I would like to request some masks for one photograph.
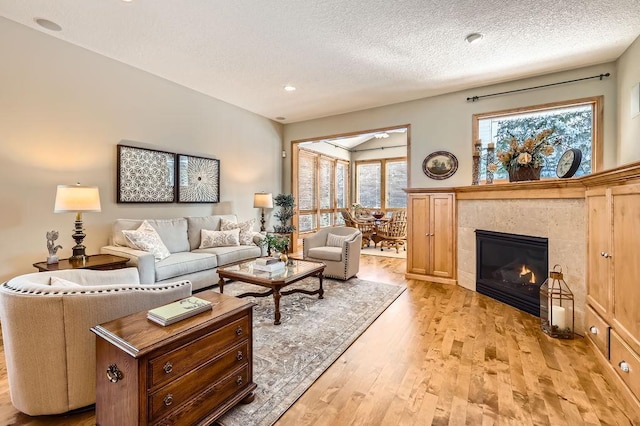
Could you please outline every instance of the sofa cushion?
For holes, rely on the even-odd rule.
[[[184,252],[190,250],[187,229],[188,224],[186,218],[176,218],[174,219],[151,219],[146,221],[157,231],[160,237],[170,253]],[[122,230],[135,230],[143,224],[143,220],[131,219],[117,219],[112,228],[112,240],[114,245],[123,246],[128,246],[128,244]]]
[[[55,276],[51,276],[50,279],[50,285],[53,287],[82,287],[81,284]]]
[[[345,244],[343,243],[348,239],[352,237],[352,235],[345,235],[343,236],[330,233],[328,234],[327,235],[327,239],[326,246],[333,247],[341,247]]]
[[[198,249],[201,243],[201,229],[214,230],[220,230],[220,222],[222,218],[235,222],[237,221],[236,216],[234,215],[210,215],[212,216],[194,217],[185,217],[188,225],[188,238],[190,250]]]
[[[237,223],[223,218],[221,220],[220,229],[225,230],[240,229],[240,245],[254,245],[253,238],[255,232],[253,228],[255,224],[255,218],[244,222]]]
[[[219,247],[203,249],[197,249],[192,253],[207,253],[217,255],[218,266],[223,266],[231,263],[245,260],[254,259],[262,255],[262,251],[260,247],[254,245],[250,246],[242,246],[229,247]]]
[[[236,246],[240,245],[239,240],[240,229],[234,229],[230,230],[220,231],[207,230],[203,229],[201,232],[201,243],[199,248],[206,248],[228,246]]]
[[[170,256],[155,263],[156,282],[184,275],[214,268],[218,266],[217,257],[211,253],[201,252],[196,253],[192,252],[172,253]]]
[[[153,254],[156,260],[161,260],[166,258],[171,254],[163,242],[156,229],[145,220],[137,230],[124,230],[122,231],[129,247],[149,252]]]
[[[310,248],[308,251],[307,257],[315,259],[325,260],[332,261],[342,261],[342,247],[316,247],[314,248]]]

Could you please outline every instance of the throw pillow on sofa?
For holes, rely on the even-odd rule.
[[[253,240],[254,233],[253,229],[255,222],[255,218],[244,222],[235,223],[222,217],[220,227],[222,231],[235,229],[239,229],[240,231],[239,237],[240,245],[254,245]]]
[[[216,247],[231,246],[236,246],[240,245],[239,241],[240,229],[236,228],[231,230],[219,231],[201,229],[201,242],[200,249]]]
[[[129,230],[121,230],[129,247],[140,250],[152,253],[157,262],[158,261],[166,258],[171,254],[155,229],[145,220],[139,228],[135,231]]]

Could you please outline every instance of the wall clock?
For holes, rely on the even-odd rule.
[[[580,149],[575,148],[571,148],[563,153],[559,160],[557,165],[556,172],[557,176],[561,178],[569,178],[573,176],[576,172],[580,165],[582,158],[582,153]]]

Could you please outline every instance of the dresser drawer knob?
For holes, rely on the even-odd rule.
[[[236,330],[236,335],[241,336],[243,332],[243,330],[241,326],[238,326]]]
[[[236,380],[236,384],[239,386],[241,386],[243,382],[243,378],[240,376],[238,376]]]
[[[240,361],[243,359],[243,355],[242,351],[238,351],[237,356],[236,354],[236,358],[239,362]]]
[[[167,374],[171,373],[173,369],[173,366],[171,362],[166,362],[166,363],[163,367],[163,371]]]
[[[618,365],[623,372],[628,373],[630,372],[630,368],[628,363],[625,361],[621,361]]]
[[[598,334],[598,330],[596,326],[591,326],[589,329],[590,332],[595,335]]]
[[[113,383],[117,383],[118,381],[123,379],[123,375],[121,371],[118,368],[116,364],[112,364],[108,366],[107,371],[107,377],[109,381]]]
[[[170,406],[173,402],[173,395],[171,394],[169,394],[164,397],[163,402],[165,406]]]

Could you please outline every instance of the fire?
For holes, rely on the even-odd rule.
[[[526,267],[526,265],[522,265],[521,271],[520,274],[521,277],[526,275],[530,273],[530,277],[529,282],[531,283],[535,283],[535,275],[531,270]]]

